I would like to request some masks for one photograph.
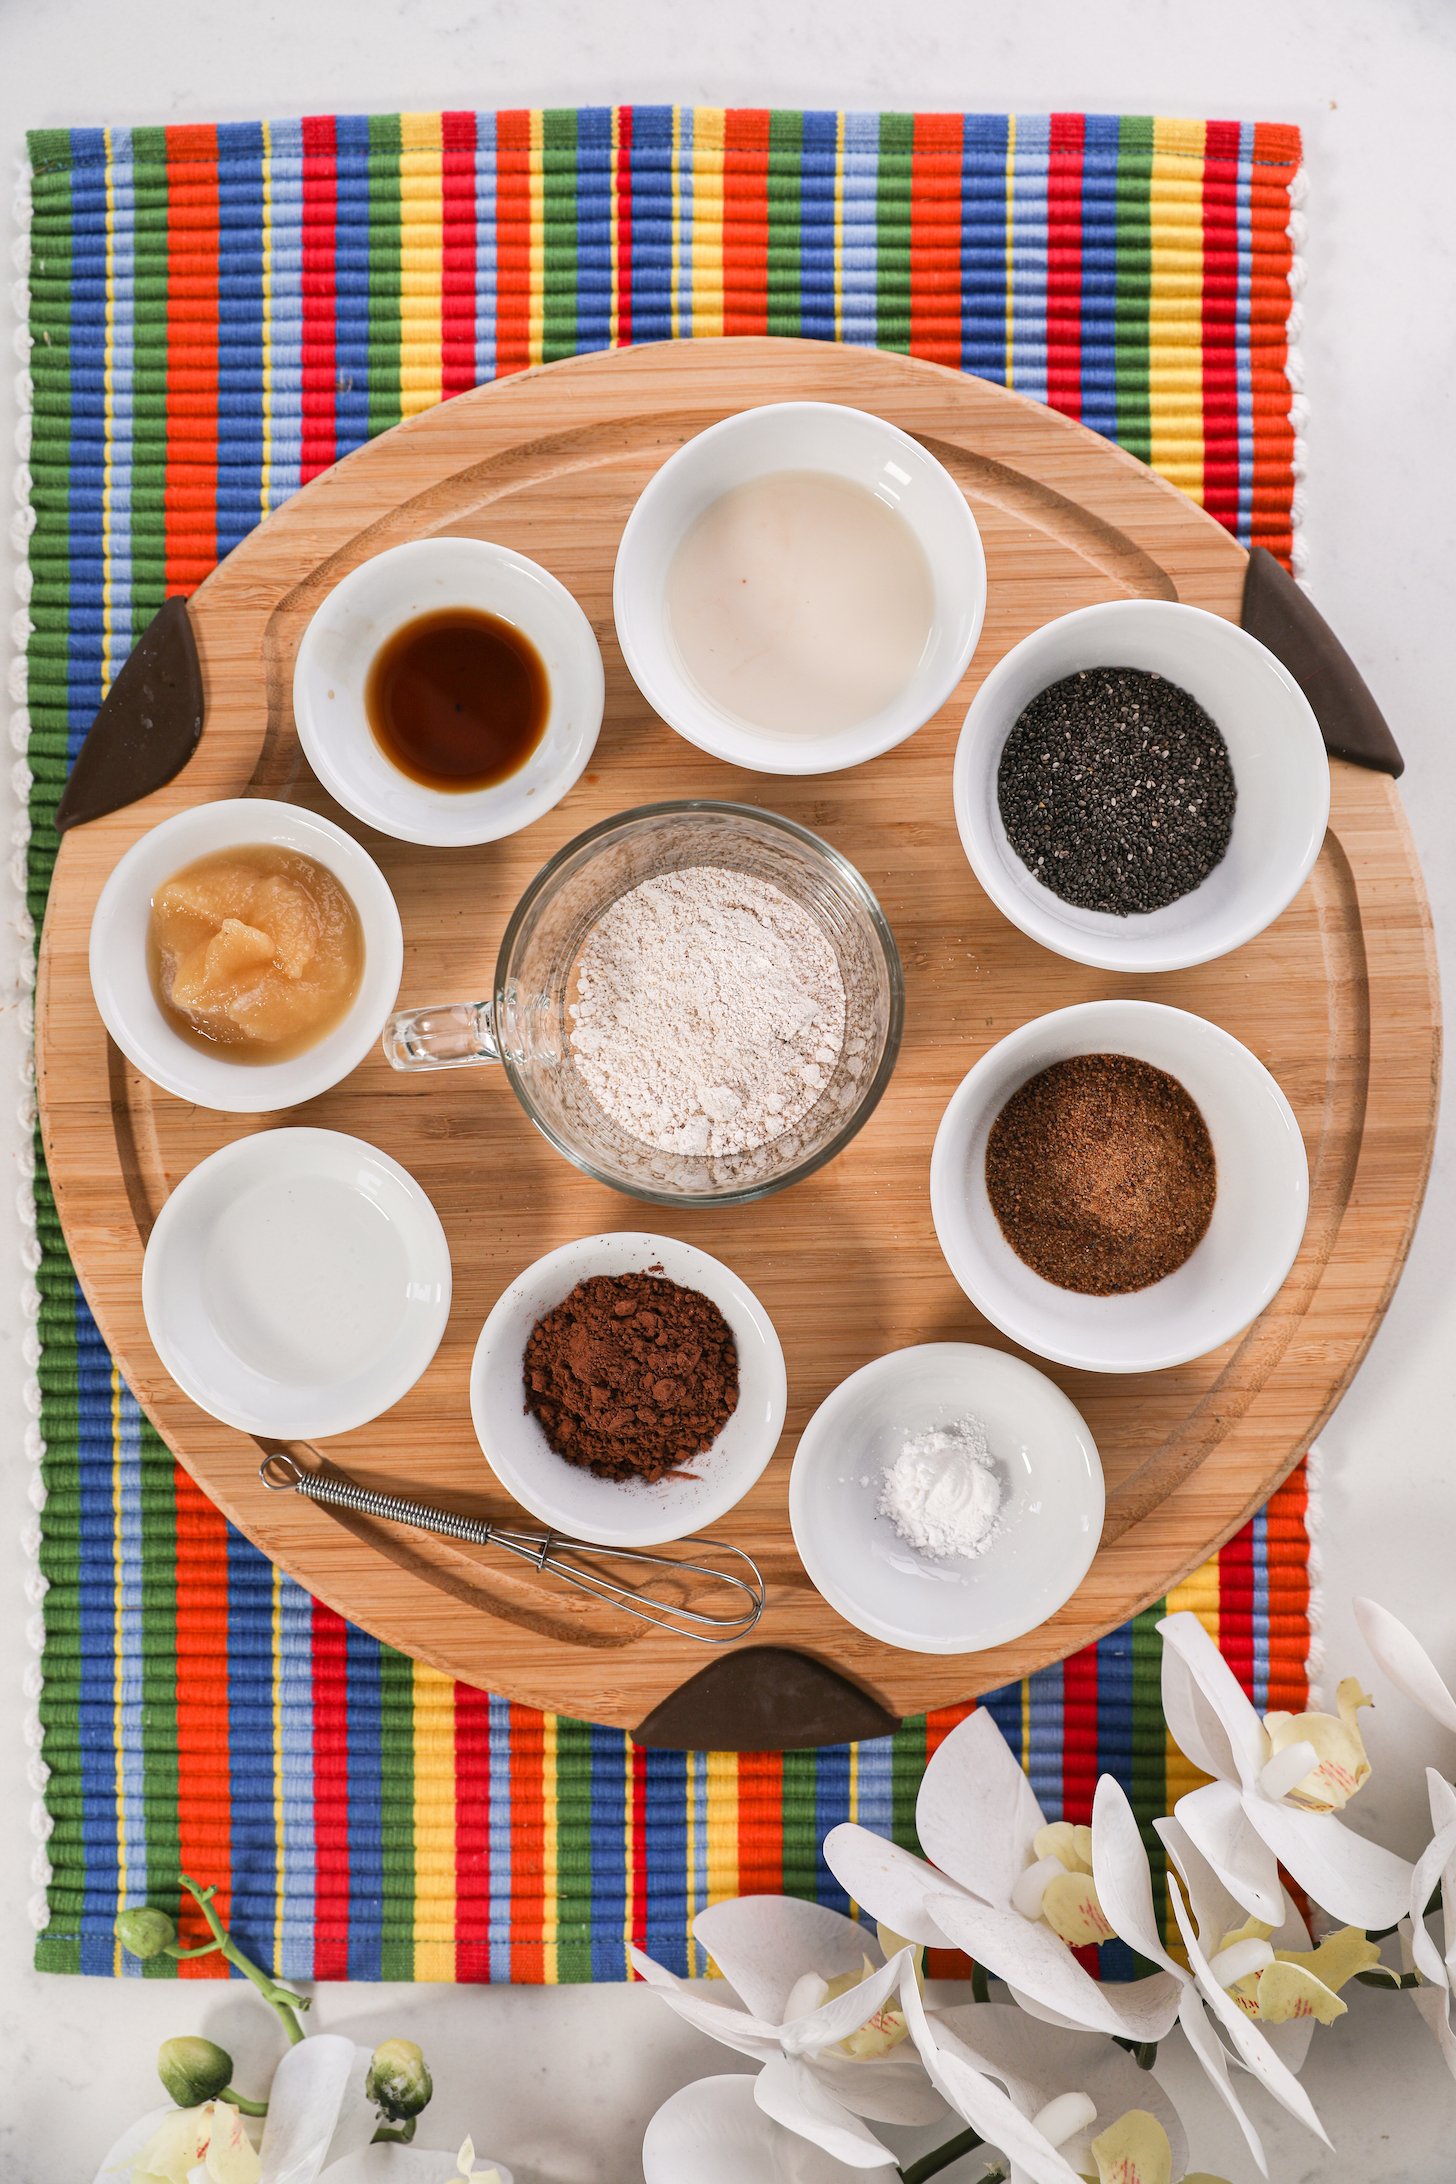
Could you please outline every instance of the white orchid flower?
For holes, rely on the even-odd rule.
[[[1163,2038],[1177,2015],[1178,1985],[1162,1974],[1130,1982],[1098,1982],[1077,1961],[1072,1948],[1119,1932],[1101,1900],[1093,1872],[1093,1830],[1061,1823],[1049,1827],[1025,1775],[989,1713],[981,1708],[953,1731],[928,1762],[916,1805],[916,1828],[928,1858],[919,1858],[854,1823],[835,1827],[824,1842],[824,1859],[853,1900],[915,1942],[961,1949],[1005,1981],[1026,2009],[1048,2021],[1145,2043]]]
[[[629,1952],[635,1969],[687,2023],[760,2063],[753,2094],[762,2113],[851,2167],[878,2168],[893,2158],[867,2124],[929,2122],[944,2112],[907,2033],[905,1998],[917,1988],[917,1951],[887,1931],[876,1943],[862,1926],[826,1907],[786,1897],[751,1896],[722,1902],[696,1915],[692,1929],[744,2006],[711,2000],[637,1950]]]
[[[120,2141],[110,2152],[97,2180],[125,2172],[131,2184],[189,2184],[194,2177],[209,2184],[259,2184],[260,2160],[239,2111],[226,2101],[214,2100],[186,2109],[172,2108],[149,2115],[142,2143],[123,2152]]]
[[[1009,2184],[1174,2184],[1186,2176],[1187,2144],[1176,2110],[1157,2081],[1101,2036],[1054,2027],[1008,2006],[989,2004],[929,2013],[912,2004],[912,2029],[933,2081],[960,2115],[1009,2161]]]
[[[1329,2140],[1295,2072],[1302,2065],[1314,2027],[1313,2014],[1295,2014],[1272,2038],[1256,2025],[1231,1987],[1274,1958],[1268,1943],[1243,1940],[1225,1949],[1224,1938],[1239,1922],[1239,1909],[1222,1882],[1174,1820],[1156,1823],[1173,1862],[1167,1874],[1168,1895],[1187,1956],[1187,1968],[1174,1960],[1164,1942],[1154,1908],[1151,1868],[1135,1816],[1121,1786],[1105,1775],[1098,1784],[1094,1805],[1096,1876],[1099,1894],[1117,1931],[1147,1960],[1161,1967],[1178,1989],[1177,2017],[1204,2073],[1237,2122],[1262,2173],[1268,2174],[1262,2143],[1228,2076],[1230,2059],[1241,2064],[1293,2115],[1327,2144]],[[1281,1893],[1277,1928],[1282,1944],[1308,1943],[1308,1936]]]
[[[1337,1815],[1370,1773],[1356,1716],[1369,1702],[1353,1678],[1340,1685],[1338,1717],[1317,1712],[1259,1716],[1199,1618],[1185,1611],[1163,1619],[1162,1698],[1169,1730],[1186,1757],[1211,1780],[1178,1800],[1174,1817],[1246,1914],[1277,1927],[1284,1916],[1280,1865],[1326,1910],[1340,1922],[1363,1929],[1392,1927],[1408,1907],[1412,1872],[1409,1863],[1345,1827]]]

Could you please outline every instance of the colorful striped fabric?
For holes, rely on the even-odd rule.
[[[369,435],[481,380],[581,349],[688,334],[784,333],[906,349],[1001,380],[1086,420],[1172,477],[1243,539],[1291,554],[1295,451],[1287,352],[1297,132],[1283,127],[1088,116],[860,115],[636,109],[315,119],[230,127],[42,132],[31,138],[29,651],[30,904],[40,919],[54,856],[53,811],[69,762],[136,635],[167,592],[187,591],[280,499]],[[948,1710],[882,1741],[815,1754],[677,1755],[636,1751],[620,1733],[506,1704],[393,1653],[311,1600],[231,1530],[169,1457],[118,1376],[77,1289],[42,1168],[35,1186],[45,1625],[41,1714],[51,1877],[37,1961],[46,1969],[122,1972],[110,1925],[119,1902],[177,1902],[179,1867],[214,1881],[244,1944],[292,1977],[558,1980],[623,1977],[629,1939],[684,1968],[691,1912],[732,1892],[781,1888],[837,1901],[818,1849],[825,1829],[849,1815],[912,1842],[914,1796],[927,1754],[961,1714]],[[1154,1610],[1092,1649],[989,1700],[1050,1812],[1085,1819],[1099,1770],[1121,1777],[1146,1821],[1182,1786],[1160,1717]],[[1299,1472],[1257,1520],[1173,1597],[1204,1615],[1257,1703],[1299,1708],[1310,1639],[1305,1479]],[[213,1977],[217,1958],[147,1974]]]

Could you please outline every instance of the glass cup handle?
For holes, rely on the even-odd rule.
[[[459,1067],[484,1062],[499,1062],[501,1055],[495,1032],[491,1002],[444,1004],[393,1014],[383,1033],[383,1051],[392,1068],[401,1071],[425,1071]]]

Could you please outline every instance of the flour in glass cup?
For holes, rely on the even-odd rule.
[[[781,890],[745,872],[695,865],[647,880],[612,903],[585,938],[577,968],[577,997],[570,1007],[572,1053],[582,1077],[605,1113],[627,1134],[664,1152],[692,1156],[728,1155],[756,1150],[802,1120],[821,1096],[840,1059],[845,1037],[846,994],[834,950],[813,917]]]

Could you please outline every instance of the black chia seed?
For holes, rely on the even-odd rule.
[[[1010,844],[1031,873],[1061,899],[1072,906],[1123,916],[1161,909],[1197,888],[1223,859],[1231,837],[1237,792],[1227,746],[1215,722],[1187,691],[1155,673],[1131,668],[1093,668],[1062,678],[1038,694],[1015,721],[1001,754],[997,782],[999,808]]]

